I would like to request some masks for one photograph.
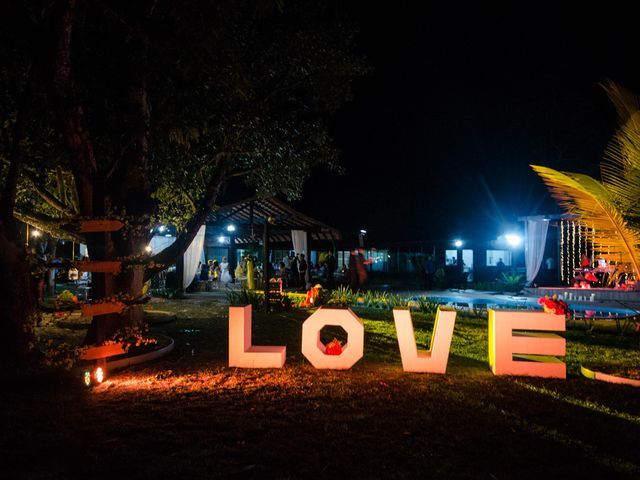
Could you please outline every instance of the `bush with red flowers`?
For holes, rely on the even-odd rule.
[[[552,297],[547,296],[539,298],[538,303],[543,306],[545,312],[559,315],[563,315],[567,316],[569,313],[569,309],[567,304],[563,300],[559,299],[558,299],[556,295]]]

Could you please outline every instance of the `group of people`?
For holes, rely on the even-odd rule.
[[[310,266],[304,253],[300,253],[295,255],[285,255],[279,264],[275,274],[282,279],[284,287],[294,287],[301,286],[306,287],[310,280]]]
[[[336,285],[336,273],[339,262],[330,249],[325,254],[320,256],[320,260],[316,266],[308,261],[304,253],[286,255],[275,265],[271,274],[276,277],[282,279],[283,288],[303,288],[308,289],[312,283],[316,281],[323,284],[326,288],[333,289]],[[232,277],[227,257],[222,257],[221,263],[214,259],[199,265],[199,273],[197,279],[201,282],[212,282],[212,287],[217,288],[222,284],[226,284],[235,281],[247,280],[249,267],[253,270],[254,278],[259,279],[263,272],[255,257],[245,256],[237,264]],[[367,270],[366,265],[370,262],[364,258],[363,249],[354,249],[350,254],[348,265],[344,266],[343,273],[345,278],[353,289],[361,289],[367,278]]]
[[[200,272],[198,280],[207,282],[211,281],[215,287],[222,283],[226,284],[232,282],[232,278],[229,269],[229,264],[227,261],[226,257],[222,257],[222,261],[220,262],[216,259],[210,260],[206,263],[200,263],[199,268]]]
[[[276,270],[276,276],[282,279],[284,287],[302,287],[307,288],[311,285],[312,270],[315,270],[319,280],[323,282],[327,288],[333,288],[335,283],[335,273],[337,266],[337,261],[332,251],[328,251],[321,262],[317,265],[312,264],[306,260],[306,256],[302,253],[294,255],[285,255]]]

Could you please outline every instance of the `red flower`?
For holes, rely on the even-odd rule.
[[[340,341],[335,338],[333,340],[326,345],[325,346],[325,353],[328,355],[340,355],[342,352],[342,345]]]
[[[305,306],[313,305],[319,293],[319,289],[318,287],[314,287],[307,291],[307,292],[305,300],[303,304]]]
[[[542,297],[537,302],[542,305],[545,312],[560,315],[568,315],[569,311],[568,305],[564,301],[557,298],[556,297],[550,298],[548,296]]]
[[[585,275],[585,279],[590,282],[597,282],[598,280],[596,276],[592,273],[591,272],[587,272]]]

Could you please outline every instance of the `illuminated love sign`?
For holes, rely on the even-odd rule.
[[[520,375],[556,378],[566,378],[566,365],[556,357],[565,355],[565,339],[548,331],[565,331],[565,316],[541,312],[489,309],[489,363],[494,375]],[[361,319],[349,309],[320,308],[302,324],[302,353],[316,369],[349,369],[364,355],[364,325]],[[438,308],[429,351],[421,351],[417,348],[411,316],[408,310],[393,309],[393,313],[403,369],[410,372],[445,374],[449,355],[456,315],[455,309]],[[251,339],[251,306],[229,307],[229,366],[243,368],[280,368],[285,364],[286,346],[253,346]],[[348,340],[340,355],[327,355],[320,339],[321,330],[327,325],[340,326],[347,332]]]

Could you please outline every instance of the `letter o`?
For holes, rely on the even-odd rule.
[[[363,356],[364,346],[364,325],[361,319],[349,309],[320,308],[303,323],[302,332],[302,353],[313,366],[318,369],[349,369]],[[327,355],[323,344],[320,339],[320,332],[326,326],[341,326],[346,332],[349,338],[340,355]]]

